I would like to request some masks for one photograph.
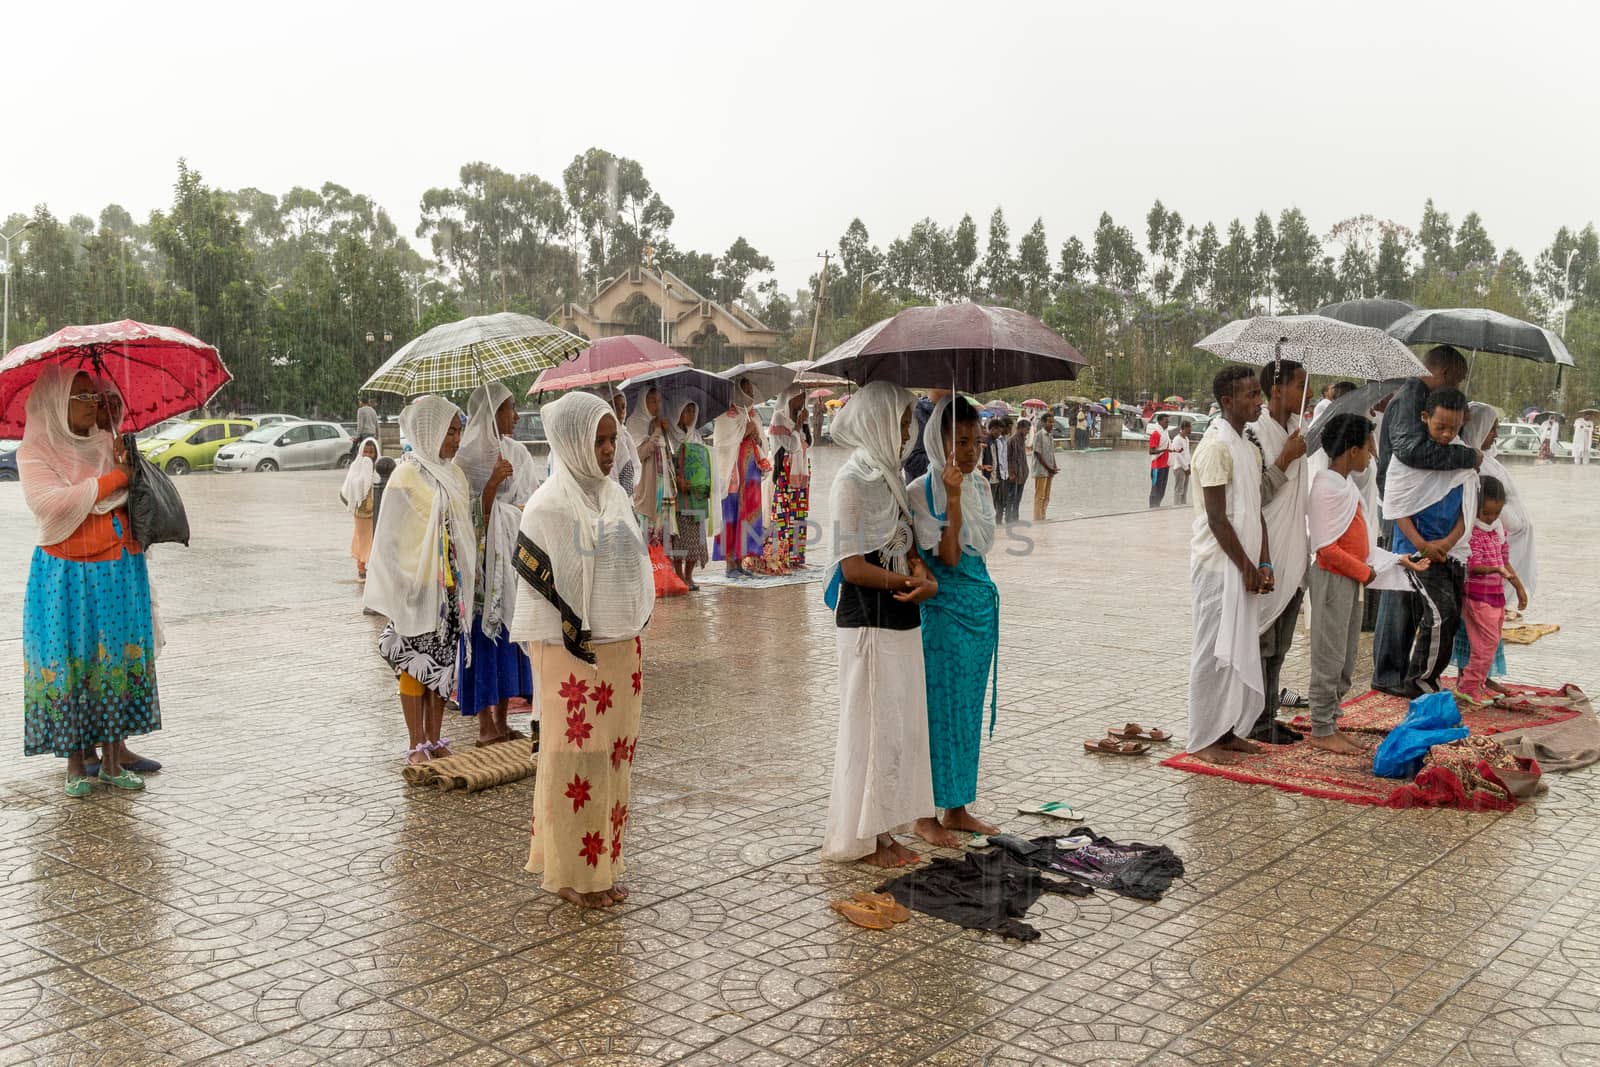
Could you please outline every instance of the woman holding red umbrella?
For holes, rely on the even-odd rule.
[[[125,505],[131,468],[124,440],[107,430],[112,423],[111,402],[88,373],[53,363],[39,371],[26,401],[26,420],[17,463],[25,499],[38,524],[38,544],[31,563],[24,605],[24,750],[27,755],[52,753],[69,761],[64,791],[76,799],[93,791],[83,757],[100,745],[105,755],[96,776],[100,782],[125,791],[143,789],[143,779],[127,767],[126,739],[161,728],[154,664],[156,645],[149,576],[142,548],[132,537]]]

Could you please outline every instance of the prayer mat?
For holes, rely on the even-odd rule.
[[[1559,632],[1561,627],[1556,624],[1522,624],[1503,627],[1501,636],[1505,643],[1520,645],[1530,645],[1544,636]]]
[[[1563,722],[1578,716],[1586,697],[1575,685],[1554,689],[1503,682],[1511,693],[1502,703],[1484,707],[1460,706],[1462,725],[1467,727],[1470,735],[1488,735]],[[1403,721],[1410,703],[1404,698],[1372,690],[1341,705],[1344,713],[1338,721],[1338,728],[1344,733],[1386,734]],[[1311,730],[1310,712],[1302,712],[1288,724],[1305,734]],[[1447,689],[1453,687],[1454,677],[1442,679]]]
[[[807,566],[783,575],[756,575],[747,573],[729,576],[725,571],[714,566],[695,573],[694,578],[698,585],[726,588],[737,588],[760,589],[819,582],[826,578],[827,568]]]
[[[1242,756],[1239,762],[1229,765],[1211,764],[1184,753],[1163,761],[1163,766],[1254,784],[1268,785],[1280,790],[1349,803],[1399,809],[1415,807],[1452,807],[1472,811],[1510,811],[1518,805],[1514,796],[1486,784],[1491,778],[1487,767],[1476,764],[1477,774],[1463,778],[1445,768],[1426,767],[1412,783],[1373,775],[1373,755],[1382,737],[1368,733],[1350,737],[1362,750],[1354,754],[1334,754],[1303,743],[1288,746],[1262,745],[1262,753]],[[1538,766],[1531,761],[1525,761],[1536,774]],[[1450,746],[1435,746],[1431,754]]]
[[[445,792],[452,791],[475,792],[516,781],[533,775],[535,770],[535,741],[530,739],[516,739],[480,748],[464,748],[447,757],[432,760],[426,763],[405,766],[403,775],[407,783],[418,786],[431,786]]]

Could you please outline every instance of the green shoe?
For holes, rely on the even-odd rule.
[[[102,767],[97,776],[99,780],[120,789],[132,791],[141,790],[146,786],[143,778],[131,771],[125,770],[114,776],[109,775]]]
[[[67,796],[73,798],[82,798],[91,795],[93,785],[91,779],[83,776],[74,776],[68,775],[64,787],[64,791]]]

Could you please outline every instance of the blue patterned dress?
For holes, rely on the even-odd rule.
[[[998,591],[988,572],[984,557],[964,549],[956,568],[945,565],[934,551],[918,548],[939,585],[939,593],[921,606],[930,749],[935,804],[942,809],[966,806],[975,800],[986,696],[989,700],[991,735],[997,713],[999,622]],[[913,482],[910,491],[941,524],[946,516],[934,510],[930,475]]]

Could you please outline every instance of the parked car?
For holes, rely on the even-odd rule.
[[[247,416],[258,427],[283,424],[298,423],[304,421],[303,417],[279,413],[264,414]]]
[[[174,427],[190,421],[190,416],[186,415],[170,418],[139,431],[136,435],[137,439],[142,441],[151,439]]]
[[[201,419],[187,421],[166,428],[155,435],[139,442],[139,449],[144,456],[169,475],[182,475],[194,470],[212,469],[217,452],[226,445],[239,439],[255,429],[254,423],[241,419]]]
[[[276,424],[259,428],[217,454],[216,470],[226,472],[331,469],[346,467],[351,460],[352,438],[337,422],[303,422]]]
[[[546,439],[541,416],[538,411],[519,411],[513,434],[513,439],[519,442],[544,442]]]
[[[9,440],[0,440],[0,481],[15,481],[19,480],[16,451],[21,441]]]
[[[1500,455],[1528,458],[1538,457],[1541,427],[1527,424],[1502,422],[1498,426],[1497,450]],[[1570,458],[1571,454],[1570,442],[1558,441],[1553,447],[1553,455],[1558,458]]]

